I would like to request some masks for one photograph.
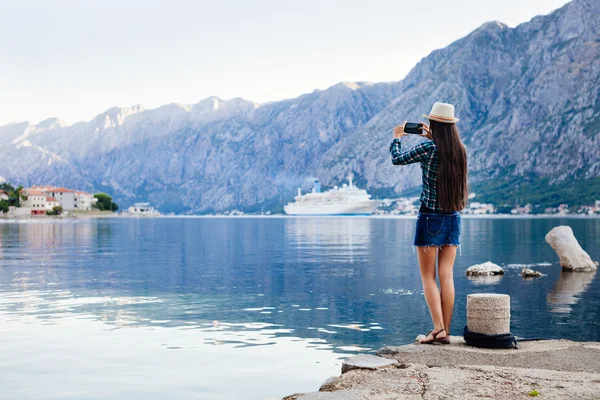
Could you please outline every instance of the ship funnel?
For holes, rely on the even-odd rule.
[[[321,190],[320,184],[321,183],[317,180],[314,181],[313,192],[316,193],[320,193],[320,188]]]

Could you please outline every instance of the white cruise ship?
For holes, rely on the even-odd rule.
[[[160,216],[160,212],[153,208],[149,203],[145,202],[136,203],[128,208],[126,213],[133,216]]]
[[[283,208],[287,215],[369,215],[375,212],[379,204],[377,200],[371,200],[371,196],[363,189],[359,189],[353,185],[351,176],[348,185],[344,184],[340,189],[336,186],[331,190],[324,192],[320,192],[320,184],[318,180],[315,183],[311,192],[303,195],[298,188],[298,194],[295,198],[295,202],[289,203]]]

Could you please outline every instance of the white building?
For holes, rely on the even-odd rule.
[[[80,191],[75,191],[75,209],[80,210],[92,210],[92,205],[96,203],[98,199],[93,196],[92,194]]]
[[[0,190],[0,200],[8,200],[9,198],[8,192],[2,190],[1,192]]]
[[[46,194],[38,190],[28,190],[24,192],[26,193],[27,199],[21,202],[21,207],[31,209],[31,214],[37,215],[38,214],[45,214],[47,208],[46,204],[47,202],[46,198]]]
[[[61,188],[55,188],[53,187],[46,191],[47,196],[55,198],[56,201],[58,201],[65,211],[72,211],[76,209],[76,192],[73,190],[67,189],[63,187]]]
[[[48,211],[52,211],[54,207],[56,207],[60,206],[60,203],[53,197],[47,196],[46,199],[46,210]]]
[[[27,192],[32,192],[44,194],[47,198],[52,198],[53,200],[51,205],[46,205],[45,208],[51,210],[53,206],[61,205],[64,211],[85,210],[91,210],[93,205],[98,201],[91,193],[69,189],[62,187],[58,187],[47,185],[39,185],[26,189]]]
[[[129,215],[140,216],[158,216],[161,214],[151,206],[150,207],[150,203],[144,202],[136,203],[128,208],[127,212]],[[236,211],[232,211],[229,215],[241,215],[244,213],[238,214],[232,214]],[[229,211],[226,211],[225,214],[229,214]]]
[[[494,208],[493,204],[474,202],[469,202],[468,206],[467,207],[463,212],[465,214],[476,214],[474,215],[490,214],[494,213]]]

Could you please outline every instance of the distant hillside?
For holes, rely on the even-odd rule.
[[[480,200],[499,202],[515,202],[517,197],[523,202],[539,202],[550,205],[566,202],[573,204],[590,203],[600,197],[598,178],[600,174],[600,29],[600,1],[576,0],[547,16],[541,16],[512,29],[498,22],[486,23],[466,37],[441,50],[436,50],[418,64],[400,84],[401,95],[370,121],[351,135],[346,136],[324,156],[317,175],[326,177],[325,183],[335,182],[351,170],[360,176],[364,184],[383,193],[402,192],[421,183],[418,167],[400,169],[389,164],[385,145],[389,140],[392,127],[405,119],[416,120],[437,100],[454,103],[460,120],[459,126],[468,149],[472,190],[480,194]]]

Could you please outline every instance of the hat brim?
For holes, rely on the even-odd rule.
[[[458,122],[460,120],[457,118],[448,118],[432,115],[427,115],[423,114],[422,117],[429,120],[433,120],[437,122],[446,123],[450,124]]]

